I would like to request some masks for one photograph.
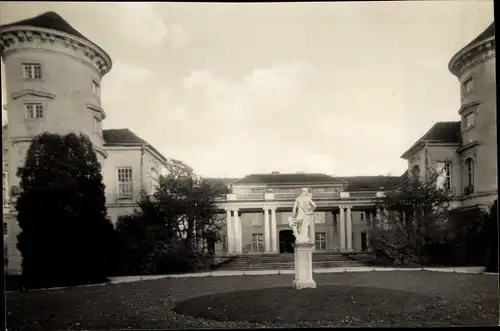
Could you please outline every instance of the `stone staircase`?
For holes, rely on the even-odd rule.
[[[242,270],[293,270],[295,266],[294,258],[294,254],[287,253],[289,254],[273,254],[251,255],[243,255],[235,257],[231,261],[212,268],[215,270]],[[313,253],[313,268],[353,267],[358,266],[364,265],[358,261],[354,261],[338,253]]]

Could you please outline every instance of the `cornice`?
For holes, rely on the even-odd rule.
[[[451,73],[457,77],[461,77],[464,72],[470,68],[479,64],[491,58],[495,57],[495,38],[494,36],[481,41],[480,41],[465,48],[456,53],[452,58],[449,63],[448,67]]]
[[[98,72],[103,76],[111,70],[112,66],[112,62],[111,58],[105,51],[95,44],[79,37],[58,30],[29,26],[12,26],[4,28],[0,31],[0,43],[2,55],[6,55],[17,46],[21,44],[25,45],[32,43],[37,39],[49,45],[58,42],[63,43],[65,47],[70,48],[75,52],[79,52],[91,62]]]
[[[471,148],[481,144],[479,141],[475,141],[468,143],[464,145],[456,150],[459,154]]]
[[[466,104],[463,104],[458,111],[458,114],[461,115],[465,112],[480,105],[482,103],[478,101],[474,101]]]
[[[41,91],[39,91],[32,89],[24,89],[24,90],[12,94],[12,98],[15,100],[23,96],[27,95],[31,95],[35,96],[49,99],[53,99],[55,98],[55,94],[50,93]]]
[[[86,103],[86,107],[91,110],[99,114],[100,116],[100,120],[104,120],[107,117],[105,112],[103,108],[99,106],[88,103],[87,105]]]

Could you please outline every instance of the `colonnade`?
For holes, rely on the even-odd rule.
[[[242,229],[242,222],[239,216],[239,208],[226,209],[227,225],[227,249],[228,253],[237,255],[243,253]],[[339,205],[339,217],[337,221],[337,232],[339,239],[339,250],[342,252],[348,252],[353,251],[352,242],[353,225],[352,224],[352,206],[348,205]],[[276,207],[263,207],[264,217],[264,253],[278,253],[278,243],[279,239],[277,233]],[[368,218],[366,220],[368,227],[380,226],[383,222],[377,221],[375,225],[375,220],[381,220],[381,212],[378,208],[376,214],[374,221],[374,213],[370,212],[367,214]],[[312,222],[309,232],[311,242],[315,243],[315,222]]]

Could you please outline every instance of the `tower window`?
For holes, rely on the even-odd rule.
[[[471,77],[465,80],[464,81],[462,85],[462,90],[463,96],[465,96],[473,92],[474,88],[474,81],[473,77]]]
[[[42,79],[42,69],[41,64],[40,64],[27,63],[23,64],[23,79],[28,80],[38,80]]]
[[[98,96],[100,96],[100,87],[99,83],[94,80],[92,83],[92,85],[93,93]]]
[[[26,105],[25,103],[26,114],[26,118],[29,119],[39,119],[43,118],[43,105],[40,103],[27,103]]]
[[[96,117],[94,117],[94,132],[99,134],[101,131],[101,120]]]
[[[464,120],[463,125],[464,125],[464,129],[468,129],[474,126],[475,122],[474,112],[472,112],[464,116]]]

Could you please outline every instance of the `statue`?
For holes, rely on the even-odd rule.
[[[296,198],[293,208],[292,215],[289,219],[289,224],[293,231],[297,243],[311,243],[309,236],[309,226],[313,220],[314,210],[316,206],[311,197],[309,196],[307,188],[303,188],[300,196]]]

